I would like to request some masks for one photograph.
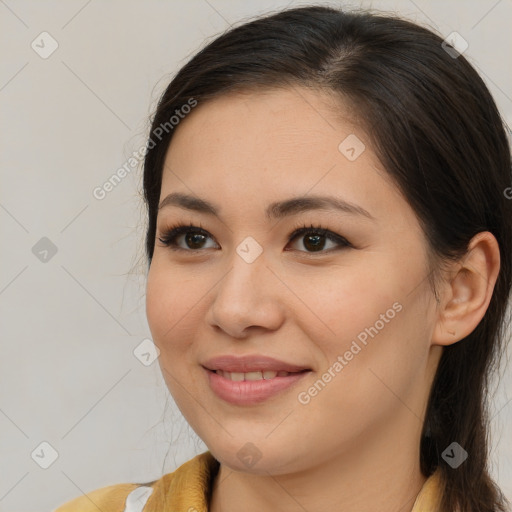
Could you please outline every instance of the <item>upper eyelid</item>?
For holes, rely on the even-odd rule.
[[[183,232],[177,234],[182,234],[187,229],[191,231],[194,231],[207,234],[209,237],[215,240],[215,237],[207,230],[199,226],[195,225],[182,224],[172,228],[160,230],[157,229],[157,235],[159,231],[161,236],[165,236],[175,232],[173,236],[180,230]],[[335,236],[344,239],[346,238],[340,235],[333,231],[327,228],[312,226],[299,226],[291,231],[288,236],[292,237],[302,233],[303,232],[311,231],[324,232],[327,234],[331,234]]]
[[[213,240],[218,245],[220,245],[209,231],[202,227],[192,223],[182,223],[164,230],[160,235],[156,236],[161,242],[178,250],[181,249],[187,252],[198,252],[202,249],[184,249],[175,243],[170,241],[167,243],[161,238],[172,238],[173,240],[189,231],[204,234]],[[353,247],[352,243],[346,238],[329,229],[318,226],[314,226],[300,225],[292,230],[288,236],[290,241],[308,232],[318,232],[323,233],[326,238],[335,243],[340,247],[344,245],[348,247]],[[325,253],[331,250],[319,251],[319,253]],[[299,251],[303,253],[308,251]]]

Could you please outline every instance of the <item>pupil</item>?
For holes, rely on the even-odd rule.
[[[304,238],[307,240],[304,245],[308,249],[313,251],[317,251],[323,249],[326,240],[322,240],[323,235],[308,235]],[[202,242],[204,242],[204,235],[197,233],[188,233],[186,236],[186,241],[189,246],[193,246],[193,248],[200,248]]]
[[[204,235],[203,235],[199,233],[195,233],[191,234],[190,233],[186,235],[186,241],[189,246],[191,245],[194,246],[195,242],[199,243],[205,240],[200,240],[200,237],[204,238]],[[202,248],[200,247],[193,247],[196,248]]]
[[[323,235],[309,235],[305,237],[308,240],[313,240],[312,246],[310,247],[307,242],[304,244],[306,248],[310,249],[310,248],[314,251],[321,250],[324,246],[325,244],[325,239],[322,244],[320,241],[322,239]]]

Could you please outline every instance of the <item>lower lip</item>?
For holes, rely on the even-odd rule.
[[[295,373],[281,377],[276,377],[267,380],[263,379],[255,381],[233,381],[222,376],[211,370],[205,369],[206,370],[210,386],[213,391],[218,397],[227,402],[236,405],[252,405],[260,403],[291,387],[311,372],[309,371]]]

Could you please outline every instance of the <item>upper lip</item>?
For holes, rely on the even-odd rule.
[[[212,371],[219,370],[230,372],[235,372],[244,373],[256,371],[274,371],[299,372],[310,369],[305,366],[299,365],[286,362],[262,355],[256,355],[237,356],[229,355],[223,355],[212,358],[203,363],[202,366]]]

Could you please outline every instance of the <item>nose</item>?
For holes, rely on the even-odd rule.
[[[248,337],[251,330],[277,330],[285,319],[283,303],[281,298],[286,289],[268,266],[263,254],[250,263],[244,260],[238,253],[234,252],[230,267],[213,289],[214,296],[207,314],[207,320],[210,325],[223,331],[233,338],[243,339]]]

